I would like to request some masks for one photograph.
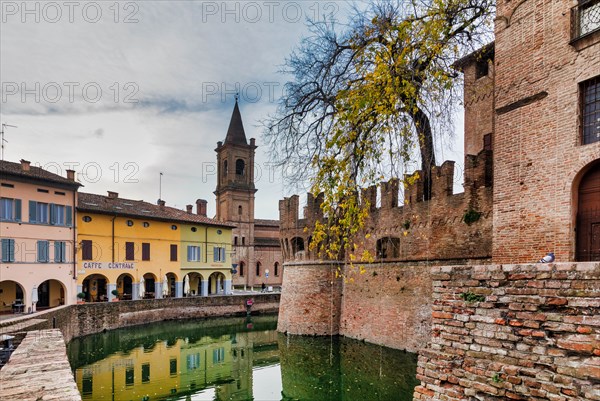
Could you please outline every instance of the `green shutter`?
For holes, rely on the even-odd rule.
[[[49,256],[49,242],[47,241],[39,241],[37,242],[38,248],[38,262],[48,262]]]
[[[56,223],[56,214],[57,216],[56,209],[56,205],[52,203],[49,206],[50,219],[49,220],[51,221],[49,221],[51,225],[55,225]]]
[[[66,221],[65,225],[70,227],[71,225],[72,227],[72,212],[73,210],[71,206],[66,206],[66,214],[65,219],[66,217]]]
[[[22,205],[21,199],[15,199],[14,202],[15,202],[14,219],[19,222],[21,221],[21,215],[22,217],[21,210],[21,203]]]
[[[36,213],[37,209],[37,202],[35,201],[31,201],[30,199],[29,204],[29,222],[32,223],[36,223],[37,221],[37,217]]]
[[[2,253],[1,258],[2,256],[2,262],[8,262],[9,260],[9,241],[11,240],[7,239],[3,238],[2,240],[1,238],[1,249]]]

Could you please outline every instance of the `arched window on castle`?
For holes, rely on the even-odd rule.
[[[275,262],[273,268],[274,272],[274,276],[278,276],[279,274],[279,263],[277,262]]]
[[[243,209],[244,208],[240,205],[239,207],[238,205],[238,215],[242,215]]]
[[[305,247],[304,246],[304,242],[303,238],[299,237],[295,237],[291,239],[292,251],[292,255],[295,255],[297,252],[304,251]]]
[[[226,159],[223,163],[223,176],[226,177],[227,177],[228,173],[228,162]]]
[[[376,245],[376,259],[392,259],[399,258],[400,243],[400,239],[395,237],[383,237],[378,239]]]
[[[262,263],[258,262],[256,264],[256,275],[257,277],[260,276],[260,270],[261,264]]]
[[[236,175],[240,176],[244,176],[245,174],[245,164],[244,160],[240,159],[237,159],[236,162]]]
[[[244,270],[245,264],[242,260],[239,264],[239,273],[240,277],[243,277],[244,275]]]

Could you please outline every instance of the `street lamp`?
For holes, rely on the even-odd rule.
[[[268,283],[269,273],[269,269],[267,269],[269,268],[265,269],[266,283],[266,289],[268,292]]]

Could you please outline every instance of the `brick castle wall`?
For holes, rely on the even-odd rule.
[[[530,263],[553,250],[559,263],[575,259],[577,192],[578,181],[585,169],[600,158],[600,142],[582,145],[580,126],[580,83],[600,74],[600,42],[598,35],[570,44],[571,8],[578,3],[565,0],[515,1],[502,0],[497,2],[497,22],[495,26],[495,73],[494,206],[493,260],[497,263]]]
[[[415,389],[414,400],[537,400],[541,401],[600,400],[600,262],[523,265],[450,266],[432,267],[433,291],[433,321],[431,342],[419,354],[417,377],[422,383]],[[467,302],[461,294],[468,294],[473,302]]]
[[[396,238],[399,244],[396,255],[385,258],[400,261],[421,261],[463,259],[486,259],[491,257],[492,251],[492,152],[482,151],[476,155],[467,155],[465,159],[464,183],[465,193],[453,194],[455,169],[454,162],[447,161],[432,171],[432,199],[423,202],[424,185],[419,170],[405,180],[412,183],[404,188],[404,202],[399,202],[400,181],[395,179],[379,184],[380,196],[376,185],[362,190],[361,197],[362,202],[369,201],[370,209],[364,228],[353,241],[358,245],[355,254],[360,255],[365,248],[377,259],[377,241],[383,238]],[[299,199],[297,195],[280,200],[280,237],[284,260],[317,260],[314,251],[309,249],[311,231],[316,221],[324,221],[320,207],[322,195],[316,197],[309,193],[302,219],[299,215]],[[480,218],[468,225],[464,220],[465,213],[470,210],[477,212]],[[301,238],[304,250],[294,249],[294,242]]]
[[[297,262],[295,263],[286,263],[281,298],[277,330],[284,333],[303,335],[331,335],[338,334],[339,330],[341,310],[342,280],[335,277],[335,272],[341,264],[333,262]]]
[[[376,264],[356,264],[352,267],[337,263],[313,262],[287,262],[279,313],[278,331],[302,335],[340,335],[390,347],[415,352],[422,346],[424,338],[429,338],[431,326],[431,294],[432,288],[428,264],[424,263],[403,264],[398,262],[391,262]],[[341,277],[336,277],[337,270]],[[359,273],[362,267],[364,273]]]

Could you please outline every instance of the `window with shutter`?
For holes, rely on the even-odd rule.
[[[38,259],[37,261],[41,263],[47,263],[49,260],[49,241],[38,241],[37,244],[37,249]]]
[[[142,260],[147,261],[151,260],[150,259],[150,243],[142,243]]]
[[[72,212],[73,212],[73,208],[70,206],[66,206],[65,225],[69,227],[72,226],[73,217]]]
[[[62,263],[66,262],[66,243],[63,241],[55,241],[54,244],[54,262]]]
[[[2,254],[1,258],[2,262],[8,263],[9,262],[14,262],[14,239],[1,238],[1,248]]]
[[[0,201],[0,221],[21,221],[21,199],[1,198]]]
[[[81,241],[82,253],[82,260],[92,260],[92,241],[90,240],[83,240]]]
[[[131,261],[135,260],[134,259],[134,243],[132,242],[126,242],[126,260]]]
[[[29,222],[32,223],[36,223],[37,221],[37,202],[35,201],[31,201],[30,199],[29,204]]]
[[[170,261],[176,261],[178,260],[177,255],[178,252],[177,251],[178,247],[177,244],[171,244],[170,247]]]

